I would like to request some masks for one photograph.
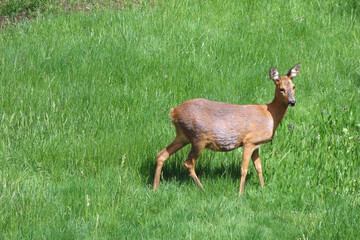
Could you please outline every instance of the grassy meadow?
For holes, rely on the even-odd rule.
[[[125,1],[115,5],[91,5],[89,11],[62,11],[55,1],[35,1],[42,10],[33,12],[33,20],[8,24],[0,29],[0,239],[357,239],[360,231],[360,4],[356,1],[273,0],[269,1],[210,1]],[[277,130],[274,140],[260,148],[265,187],[262,191],[254,166],[250,163],[244,196],[238,197],[242,148],[225,154],[205,150],[197,162],[196,171],[206,191],[200,191],[189,177],[183,163],[189,151],[189,146],[171,156],[164,166],[159,191],[151,192],[156,162],[156,154],[173,140],[175,131],[168,117],[169,109],[191,98],[202,98],[239,104],[268,103],[273,100],[275,87],[269,76],[269,68],[275,66],[282,76],[298,62],[302,64],[298,77],[294,79],[297,105],[290,109]],[[69,1],[74,4],[87,1]]]

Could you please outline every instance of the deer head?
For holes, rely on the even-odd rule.
[[[295,106],[296,103],[295,98],[295,86],[293,82],[293,77],[294,79],[297,75],[300,69],[300,63],[297,63],[294,67],[289,70],[286,76],[280,77],[277,69],[273,67],[270,70],[270,77],[274,82],[276,86],[275,95],[275,96],[281,103],[292,106]]]

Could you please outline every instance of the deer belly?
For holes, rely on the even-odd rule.
[[[234,134],[232,135],[230,134],[226,136],[215,136],[212,138],[208,140],[210,140],[209,143],[206,148],[216,151],[230,151],[242,146],[243,144],[243,142],[239,139],[239,135],[238,134]]]

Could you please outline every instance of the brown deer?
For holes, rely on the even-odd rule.
[[[238,105],[201,99],[194,99],[187,101],[176,107],[171,109],[170,116],[173,123],[176,129],[176,138],[171,144],[157,154],[157,163],[153,188],[155,191],[159,186],[161,173],[164,162],[173,154],[188,144],[191,143],[191,150],[184,164],[188,171],[190,176],[201,189],[204,189],[195,172],[195,163],[199,156],[205,148],[217,151],[230,151],[242,146],[243,150],[241,169],[241,178],[239,192],[240,196],[244,191],[244,187],[250,159],[252,159],[258,175],[261,187],[263,188],[264,184],[261,165],[258,148],[263,144],[272,140],[277,127],[284,117],[289,106],[295,106],[295,86],[292,80],[296,77],[300,69],[300,62],[288,71],[286,76],[280,77],[277,69],[273,67],[270,70],[270,77],[274,82],[276,86],[274,99],[271,103],[263,105]]]

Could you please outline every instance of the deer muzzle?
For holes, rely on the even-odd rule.
[[[296,102],[293,94],[289,89],[288,94],[288,105],[292,106],[292,107],[296,105]]]
[[[294,100],[290,100],[288,103],[289,105],[293,107],[294,106],[296,105],[296,101]]]

